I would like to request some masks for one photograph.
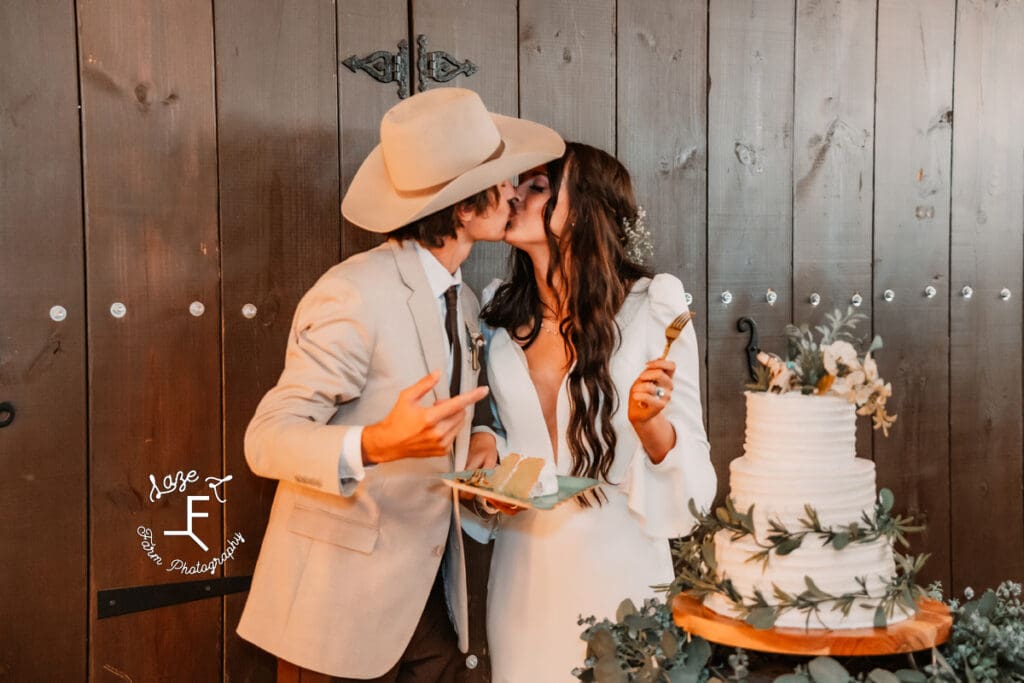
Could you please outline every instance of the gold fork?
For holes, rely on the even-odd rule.
[[[691,320],[694,314],[694,311],[686,311],[674,319],[666,328],[665,332],[666,342],[664,350],[661,359],[665,359],[673,342],[678,338],[682,331]]]

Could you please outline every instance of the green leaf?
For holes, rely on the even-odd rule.
[[[777,612],[775,607],[754,607],[746,616],[745,621],[756,629],[763,630],[769,629],[773,627],[777,618]]]
[[[885,611],[883,605],[879,604],[875,611],[874,618],[874,624],[873,624],[875,628],[886,628],[887,622]]]
[[[996,596],[993,590],[989,589],[988,588],[978,601],[977,611],[979,615],[987,619],[991,617],[997,605],[997,601]]]
[[[808,664],[808,670],[812,678],[815,683],[848,683],[850,676],[847,670],[840,664],[836,660],[829,657],[819,656],[812,660]]]
[[[702,672],[712,655],[712,647],[708,641],[699,637],[693,636],[685,648],[686,656],[685,670],[698,674]]]
[[[868,674],[867,680],[873,683],[900,683],[900,680],[896,675],[889,671],[880,668],[876,668]]]
[[[839,532],[832,538],[832,544],[835,550],[841,550],[849,544],[850,540],[850,534],[843,532]]]
[[[779,555],[787,555],[800,547],[802,542],[802,536],[791,536],[779,543],[776,547],[776,553]]]
[[[671,631],[667,630],[662,633],[661,640],[661,648],[665,657],[669,659],[674,658],[678,650],[678,641],[674,634]]]
[[[631,599],[627,598],[620,603],[616,613],[616,621],[622,622],[627,616],[637,614],[637,609]]]
[[[805,583],[808,589],[808,593],[814,598],[818,600],[829,600],[832,596],[826,593],[816,586],[816,585],[810,577],[805,575]]]
[[[616,645],[612,634],[603,628],[594,632],[589,642],[589,649],[597,658],[602,659],[607,657],[614,659],[616,650]]]
[[[879,501],[885,513],[887,513],[891,511],[894,504],[894,495],[890,489],[882,488],[879,492]]]
[[[628,683],[628,675],[623,669],[617,658],[613,655],[600,658],[594,668],[595,678],[598,683]]]
[[[701,546],[701,551],[703,559],[709,568],[713,571],[717,569],[717,564],[713,539],[709,537]]]
[[[927,683],[928,679],[922,672],[911,669],[901,669],[894,672],[897,679],[903,683]]]

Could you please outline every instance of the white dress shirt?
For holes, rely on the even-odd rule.
[[[452,286],[457,286],[457,292],[461,293],[462,280],[460,267],[452,275],[429,250],[414,242],[415,249],[422,265],[429,285],[434,296],[441,326],[445,328],[446,305],[444,298],[445,292]],[[338,477],[343,495],[350,495],[360,481],[364,478],[366,465],[362,462],[361,438],[363,427],[357,426],[348,429],[343,440],[341,454],[338,465]],[[449,346],[447,369],[447,377],[451,377],[453,358],[452,350]],[[458,329],[463,329],[461,306],[457,305]]]

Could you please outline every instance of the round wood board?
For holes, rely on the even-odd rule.
[[[673,612],[676,625],[687,632],[715,643],[765,652],[802,655],[887,655],[926,649],[943,643],[949,638],[952,622],[948,609],[942,602],[924,598],[919,604],[919,611],[913,617],[885,628],[867,628],[838,630],[783,628],[759,630],[742,621],[730,618],[707,608],[695,597],[681,593],[674,599]]]

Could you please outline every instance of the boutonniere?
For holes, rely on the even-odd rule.
[[[471,334],[472,366],[473,370],[476,371],[480,369],[480,356],[484,349],[486,343],[484,337],[481,333],[477,332]]]

